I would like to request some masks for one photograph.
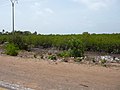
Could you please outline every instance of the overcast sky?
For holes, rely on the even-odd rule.
[[[120,0],[18,0],[18,4],[14,5],[16,6],[15,9],[15,29],[18,30],[24,30],[22,31],[28,30],[32,32],[37,31],[38,33],[45,34],[72,34],[85,32],[96,33],[120,33]],[[7,31],[11,31],[11,5],[10,0],[0,0],[0,30],[4,29]]]

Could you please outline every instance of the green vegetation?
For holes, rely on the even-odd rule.
[[[78,39],[73,38],[73,40],[72,38],[69,42],[70,47],[69,45],[70,50],[69,48],[70,56],[73,57],[83,57],[84,55],[84,47],[83,42]]]
[[[70,52],[68,51],[65,51],[61,52],[57,55],[60,57],[69,57],[70,56]]]
[[[77,62],[81,62],[83,59],[84,58],[78,57],[73,61]]]
[[[77,39],[71,38],[73,39],[69,40],[68,45],[70,46],[66,47],[69,49],[67,50],[62,52],[58,54],[58,56],[63,57],[82,57],[84,54],[84,50],[83,43]]]
[[[38,47],[42,46],[44,48],[48,48],[55,47],[60,50],[64,50],[66,52],[61,53],[62,58],[64,55],[65,57],[70,55],[72,57],[79,57],[83,56],[85,50],[86,51],[102,52],[111,53],[120,54],[120,34],[90,34],[86,32],[82,33],[84,34],[80,34],[62,35],[51,35],[53,34],[48,35],[44,35],[38,34],[37,36],[37,32],[33,33],[32,33],[28,31],[23,32],[21,31],[16,31],[15,34],[14,38],[11,33],[8,33],[0,34],[0,44],[4,44],[2,43],[7,42],[13,43],[21,49],[29,50],[28,49],[28,48],[33,47]]]
[[[48,58],[48,59],[53,60],[57,60],[56,56],[54,55],[50,55]]]
[[[19,48],[13,44],[7,44],[5,48],[6,52],[4,52],[8,55],[15,56],[17,56]]]
[[[100,64],[103,66],[107,66],[106,65],[107,60],[103,59],[104,60],[100,60]]]

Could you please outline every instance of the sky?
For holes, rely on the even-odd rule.
[[[31,31],[32,32],[36,31],[41,34],[79,34],[84,32],[95,33],[120,33],[120,0],[19,0],[17,1],[19,2],[15,3],[15,30],[27,31]],[[11,22],[12,24],[11,17],[11,4],[10,0],[0,0],[0,31],[4,30],[3,29],[10,32],[12,31],[12,27]]]

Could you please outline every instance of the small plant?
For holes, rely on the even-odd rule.
[[[18,52],[19,48],[13,44],[7,44],[5,48],[6,52],[4,52],[8,55],[13,56],[17,56],[18,54]]]
[[[54,55],[50,55],[48,58],[48,59],[53,60],[57,60],[56,56]]]
[[[82,57],[78,57],[73,61],[77,62],[81,62],[82,61]]]
[[[59,52],[58,56],[63,57],[69,57],[70,55],[69,51],[64,51],[60,53]]]
[[[106,66],[106,64],[107,60],[103,59],[101,61],[100,59],[100,63],[102,66]]]
[[[63,62],[68,62],[68,59],[67,58],[63,58],[62,61]]]

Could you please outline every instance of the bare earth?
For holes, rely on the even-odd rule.
[[[3,81],[11,83],[17,84],[34,89],[35,90],[120,90],[120,70],[119,66],[118,68],[107,68],[100,66],[96,66],[80,64],[66,63],[57,63],[57,64],[52,62],[40,60],[39,61],[35,59],[26,59],[18,57],[2,56],[0,56],[0,81]]]

